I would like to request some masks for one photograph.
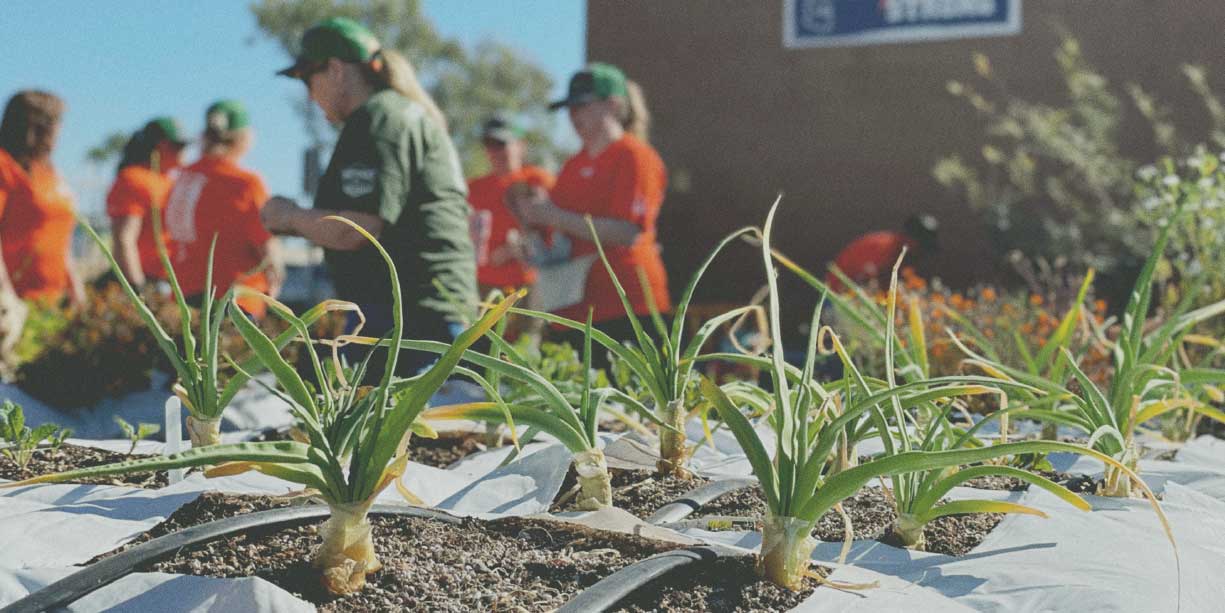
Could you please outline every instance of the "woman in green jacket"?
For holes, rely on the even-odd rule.
[[[324,248],[325,259],[339,298],[359,304],[367,320],[363,335],[379,337],[391,329],[391,297],[383,261],[372,246],[357,232],[344,224],[322,221],[322,216],[340,215],[354,222],[378,238],[395,261],[404,298],[405,338],[450,342],[474,315],[477,301],[474,251],[468,229],[469,209],[466,184],[442,113],[417,81],[411,65],[399,53],[383,48],[375,36],[361,24],[345,18],[332,18],[313,27],[304,34],[299,58],[280,74],[301,79],[329,121],[344,124],[327,169],[320,180],[312,209],[303,209],[287,198],[273,197],[262,209],[263,222],[271,232],[301,236]],[[401,351],[396,372],[409,377],[433,362],[433,355]],[[373,364],[370,373],[382,372]]]

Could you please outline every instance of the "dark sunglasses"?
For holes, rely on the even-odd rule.
[[[507,143],[498,140],[490,139],[484,139],[483,142],[483,146],[490,149],[502,149],[506,147]]]

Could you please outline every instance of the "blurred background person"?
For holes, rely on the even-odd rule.
[[[173,182],[172,176],[181,164],[181,154],[187,143],[176,121],[168,117],[160,117],[152,120],[130,138],[124,148],[115,179],[106,198],[106,210],[112,225],[112,249],[120,269],[131,284],[138,288],[143,287],[148,280],[166,280],[166,273],[160,260],[154,232],[153,216],[155,212],[159,215],[163,231],[162,241],[169,244],[165,231],[165,204]]]
[[[0,294],[56,304],[66,298],[78,306],[84,300],[84,290],[75,268],[71,251],[71,237],[76,224],[72,195],[52,165],[51,155],[56,143],[65,106],[61,99],[48,91],[27,90],[16,93],[7,103],[0,124],[0,245],[4,266],[0,268]]]
[[[171,189],[165,213],[167,233],[172,242],[175,273],[185,296],[197,305],[204,294],[210,245],[217,236],[212,277],[215,296],[220,297],[235,283],[276,297],[284,277],[284,268],[276,240],[260,223],[260,208],[268,197],[264,182],[256,173],[238,166],[241,159],[250,149],[254,138],[248,114],[243,105],[235,100],[221,100],[209,106],[206,112],[200,160],[184,168]],[[238,299],[239,307],[258,318],[266,312],[266,304],[258,298],[247,297]]]
[[[485,297],[494,289],[508,293],[518,288],[530,288],[536,282],[537,272],[532,262],[535,252],[546,237],[540,232],[522,223],[507,201],[511,190],[538,187],[549,191],[554,185],[554,176],[542,168],[525,164],[526,145],[523,132],[504,116],[499,115],[486,120],[482,130],[482,144],[491,168],[489,173],[468,182],[468,200],[472,207],[471,230],[476,254],[479,295]],[[507,338],[515,338],[527,322],[522,318],[514,317],[508,326]]]
[[[650,327],[648,295],[653,296],[655,308],[666,315],[671,309],[667,278],[656,239],[656,221],[665,196],[666,170],[661,158],[648,141],[648,116],[641,90],[627,80],[619,67],[595,62],[571,77],[566,98],[551,105],[551,109],[567,108],[571,123],[582,143],[582,150],[566,162],[552,190],[538,189],[513,204],[527,223],[548,226],[572,238],[572,258],[591,264],[586,273],[581,300],[556,310],[558,314],[580,321],[585,320],[590,307],[596,327],[618,340],[634,339],[633,329],[607,272],[599,262],[593,261],[597,251],[584,216],[590,215],[614,271],[627,294],[635,315]],[[581,343],[581,333],[566,334],[573,343]],[[640,283],[639,269],[649,288]]]
[[[392,328],[392,307],[386,265],[375,248],[357,230],[322,217],[340,214],[379,239],[395,263],[402,292],[405,338],[451,342],[476,315],[476,262],[470,234],[466,183],[442,113],[417,80],[412,66],[402,55],[384,47],[366,27],[352,20],[336,17],[317,24],[303,35],[300,53],[292,66],[278,73],[303,80],[311,98],[331,123],[344,123],[326,170],[318,183],[313,209],[302,208],[290,199],[275,196],[263,209],[263,222],[270,231],[303,237],[321,247],[339,298],[359,304],[366,318],[364,335],[381,337]],[[397,360],[397,374],[411,377],[437,360],[433,353],[400,351]],[[367,348],[348,344],[346,354],[351,363],[367,354]],[[366,379],[375,380],[382,373],[381,356],[373,360]],[[358,322],[354,315],[349,321],[350,331]]]
[[[868,233],[855,238],[840,251],[834,261],[834,265],[850,279],[860,285],[874,281],[886,287],[894,265],[905,247],[908,251],[907,262],[913,264],[917,258],[930,256],[939,250],[938,235],[939,224],[935,217],[928,215],[913,215],[906,220],[901,231],[882,230]],[[833,291],[840,292],[847,289],[840,279],[831,271],[826,274],[826,282]]]

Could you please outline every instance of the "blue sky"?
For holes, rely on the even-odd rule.
[[[134,130],[155,115],[177,116],[187,132],[196,135],[203,127],[203,111],[210,102],[227,96],[246,103],[256,131],[256,144],[244,164],[260,172],[273,193],[300,194],[301,151],[307,141],[301,124],[289,102],[303,93],[300,83],[273,74],[289,62],[277,45],[261,36],[248,8],[250,0],[208,0],[203,2],[139,0],[4,0],[4,20],[11,25],[0,39],[0,95],[5,101],[16,90],[33,87],[48,89],[63,97],[69,105],[54,161],[76,193],[81,212],[98,212],[114,172],[112,167],[99,168],[85,162],[85,152],[115,130]],[[424,10],[442,33],[470,46],[485,38],[494,38],[519,50],[553,76],[557,93],[563,93],[569,74],[585,60],[585,3],[581,0],[424,0]]]

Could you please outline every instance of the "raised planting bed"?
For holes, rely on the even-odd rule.
[[[43,448],[34,451],[30,462],[24,471],[8,458],[0,454],[0,478],[15,481],[46,474],[110,464],[128,460],[151,457],[147,455],[135,454],[130,455],[106,450],[64,443],[56,449]],[[103,477],[82,479],[73,482],[96,485],[116,485],[154,489],[168,486],[167,474],[163,472],[145,472]]]
[[[671,572],[641,586],[608,610],[623,613],[665,612],[669,613],[710,612],[742,613],[791,610],[809,597],[818,585],[816,579],[807,579],[803,590],[792,591],[773,584],[761,578],[755,570],[756,555],[743,556],[721,556],[712,560],[702,560]],[[827,569],[813,565],[812,570],[823,576],[829,575]]]
[[[588,586],[626,566],[660,552],[676,549],[676,545],[554,521],[514,518],[489,521],[451,518],[446,521],[420,517],[381,515],[377,506],[371,518],[376,551],[385,568],[369,577],[365,589],[341,599],[327,594],[320,585],[318,572],[309,562],[320,541],[318,531],[326,513],[321,506],[319,516],[287,526],[261,526],[205,543],[178,548],[168,559],[136,566],[135,571],[155,571],[219,577],[261,577],[327,611],[421,610],[436,611],[506,610],[546,611],[555,609]],[[206,493],[136,541],[145,542],[154,537],[225,517],[245,517],[253,511],[290,505],[285,499]]]
[[[675,501],[694,489],[707,484],[710,480],[695,476],[686,478],[669,475],[661,475],[651,470],[633,470],[609,468],[612,491],[612,505],[644,520],[650,517],[662,507]],[[577,484],[577,474],[571,466],[564,480],[550,511],[555,512],[575,511],[573,491]]]
[[[978,545],[1002,519],[1002,515],[991,513],[976,513],[941,517],[932,521],[925,527],[926,551],[957,556],[965,554]],[[748,518],[752,523],[739,529],[760,529],[766,510],[766,503],[760,486],[753,486],[725,494],[704,505],[689,518],[679,523],[685,526],[709,529],[730,528],[732,523],[725,518]],[[890,534],[896,515],[893,505],[879,487],[868,487],[842,502],[843,508],[851,519],[855,540],[873,539],[898,546],[902,546],[891,540]],[[821,516],[812,533],[815,538],[828,542],[844,541],[844,525],[842,517],[835,509]]]

